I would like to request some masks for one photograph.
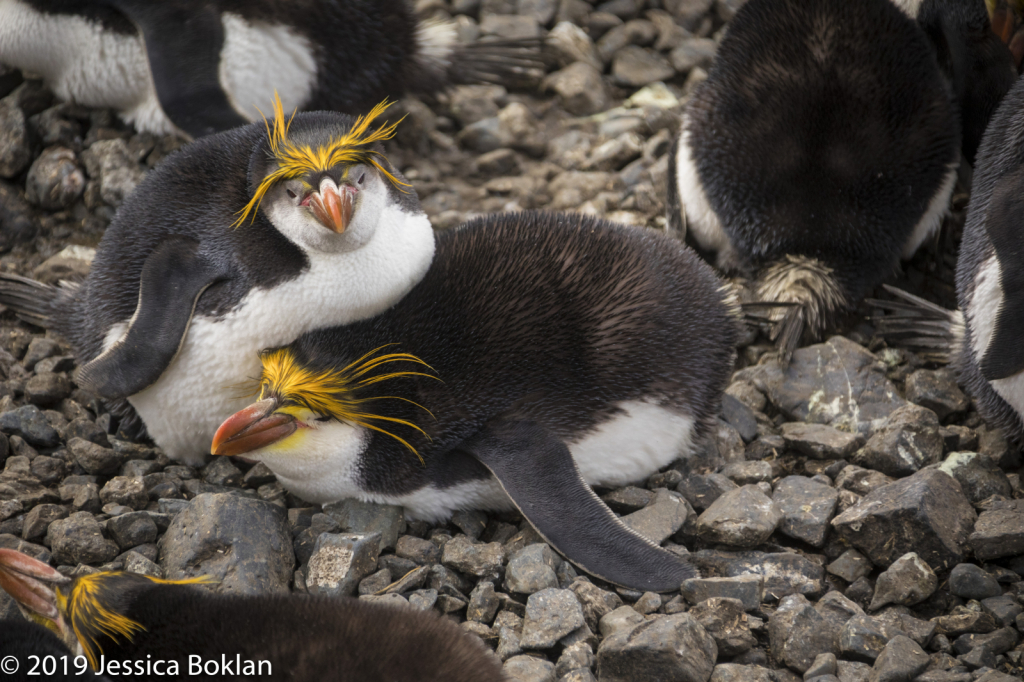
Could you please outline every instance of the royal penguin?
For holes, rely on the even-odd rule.
[[[237,387],[260,372],[259,350],[289,342],[311,328],[344,324],[382,312],[406,294],[425,275],[434,254],[434,233],[414,191],[384,157],[380,143],[393,134],[395,124],[371,125],[383,106],[360,118],[331,112],[307,112],[288,119],[278,103],[276,119],[201,138],[173,155],[149,173],[120,208],[100,243],[87,278],[79,285],[48,286],[11,275],[0,276],[0,300],[32,323],[55,330],[69,342],[79,364],[77,382],[106,401],[131,434],[141,435],[136,418],[169,457],[195,465],[203,461],[219,423],[246,404]]]
[[[787,355],[805,335],[815,339],[884,279],[941,225],[957,175],[959,137],[957,121],[947,88],[928,39],[914,21],[888,0],[751,0],[740,9],[722,41],[706,81],[694,91],[671,152],[667,215],[670,226],[726,271],[754,278],[757,299],[790,304],[774,325],[773,338]]]
[[[457,83],[497,81],[540,63],[538,49],[528,41],[458,42],[454,21],[418,20],[408,0],[160,0],[0,0],[0,62],[42,77],[57,97],[89,106],[112,108],[139,130],[160,134],[177,132],[196,137],[257,120],[279,94],[287,109],[328,110],[360,114],[381,100],[409,93],[427,94]]]
[[[950,311],[898,289],[888,288],[900,301],[871,301],[875,305],[891,310],[877,319],[877,328],[891,342],[905,344],[936,360],[950,362],[987,423],[1000,429],[1020,445],[1024,445],[1024,353],[1021,342],[1024,331],[1024,76],[1018,80],[996,112],[981,145],[957,264],[956,285],[959,310]]]
[[[641,590],[672,591],[695,572],[688,563],[628,530],[588,487],[639,481],[687,453],[712,429],[732,368],[740,322],[730,293],[694,252],[667,235],[574,214],[528,212],[482,217],[439,235],[434,263],[422,281],[390,310],[360,322],[307,333],[290,345],[263,352],[258,400],[222,424],[211,451],[265,463],[283,486],[307,501],[322,503],[349,498],[404,506],[409,518],[439,521],[459,509],[518,509],[547,541],[583,570],[610,582]]]
[[[456,623],[432,613],[350,599],[289,595],[239,595],[216,593],[202,587],[204,577],[175,582],[127,572],[99,572],[70,579],[46,564],[13,550],[0,548],[0,585],[17,603],[25,618],[52,631],[73,653],[83,656],[92,670],[115,677],[129,676],[134,680],[186,679],[193,678],[303,682],[501,682],[506,680],[499,661],[478,638],[463,631]]]

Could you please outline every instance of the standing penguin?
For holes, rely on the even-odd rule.
[[[217,425],[244,404],[237,387],[259,373],[258,350],[286,343],[315,327],[344,324],[377,314],[391,306],[417,283],[430,266],[434,250],[433,230],[413,191],[383,157],[379,142],[393,135],[395,124],[369,129],[381,106],[362,119],[329,112],[305,113],[286,121],[278,102],[274,124],[255,124],[198,140],[179,151],[149,173],[121,207],[100,243],[88,277],[82,284],[53,287],[10,275],[0,276],[0,300],[29,321],[57,331],[70,342],[80,366],[77,383],[111,403],[112,410],[129,421],[136,412],[152,439],[172,458],[195,464],[204,460]]]
[[[695,572],[688,564],[630,531],[595,496],[587,484],[620,485],[644,478],[689,451],[711,429],[732,369],[739,323],[723,285],[690,249],[663,235],[574,214],[520,213],[480,218],[440,235],[434,264],[419,285],[393,307],[372,319],[306,334],[290,345],[264,352],[259,401],[224,422],[213,443],[213,454],[238,455],[265,463],[284,487],[310,502],[327,502],[349,497],[404,506],[409,517],[438,521],[463,508],[504,509],[514,505],[555,548],[584,570],[613,583],[644,590],[671,591]]]
[[[227,680],[277,680],[293,682],[503,682],[500,662],[479,639],[447,619],[410,608],[398,608],[349,599],[284,595],[244,595],[214,594],[195,585],[206,580],[169,581],[126,572],[100,572],[69,579],[46,564],[11,549],[0,549],[0,585],[17,603],[26,618],[51,630],[70,650],[85,657],[91,669],[117,678],[127,676],[134,680],[191,679],[199,677]],[[40,640],[40,645],[51,649],[60,642]],[[86,675],[75,679],[103,679]]]
[[[1024,352],[1021,342],[1024,331],[1024,76],[1017,81],[996,112],[981,144],[957,267],[957,287],[958,311],[949,311],[897,289],[888,288],[906,303],[871,302],[896,312],[875,321],[879,331],[889,339],[911,336],[905,342],[953,365],[961,382],[976,402],[979,411],[989,424],[1001,428],[1019,444],[1024,444]]]
[[[958,127],[950,98],[929,42],[918,26],[889,0],[750,0],[737,14],[720,46],[707,80],[694,92],[670,160],[668,220],[708,255],[715,254],[719,268],[756,277],[758,297],[764,300],[797,304],[788,309],[773,331],[775,340],[787,354],[798,344],[805,329],[815,338],[894,270],[901,257],[908,258],[941,223],[956,177]]]
[[[496,81],[540,62],[530,41],[498,41],[459,45],[453,22],[417,20],[407,0],[160,0],[0,0],[0,62],[41,76],[58,97],[89,106],[114,108],[139,130],[161,134],[178,131],[197,137],[254,121],[279,94],[287,109],[334,110],[353,114],[363,112],[381,100],[410,93],[429,93],[452,84]]]

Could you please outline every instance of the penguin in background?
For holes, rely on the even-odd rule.
[[[888,0],[749,0],[737,14],[721,44],[706,81],[695,90],[669,158],[668,224],[723,270],[754,279],[757,299],[789,306],[773,313],[773,339],[787,357],[805,336],[816,339],[896,269],[901,258],[908,258],[941,225],[956,178],[960,141],[959,128],[949,92],[928,39],[914,21]]]
[[[79,364],[77,383],[106,401],[129,435],[148,435],[169,457],[195,465],[204,461],[217,425],[247,402],[238,387],[260,373],[259,350],[287,343],[315,327],[344,324],[380,313],[405,295],[425,275],[434,254],[434,233],[414,191],[384,157],[381,142],[391,137],[398,123],[371,127],[384,105],[359,118],[331,112],[301,113],[287,120],[278,101],[273,123],[250,125],[199,139],[169,157],[144,179],[119,210],[100,243],[88,277],[79,285],[48,286],[13,275],[0,275],[0,300],[27,321],[56,331],[70,343]]]
[[[332,110],[353,114],[364,112],[381,100],[409,93],[428,94],[459,83],[498,82],[541,64],[537,46],[528,41],[485,41],[459,45],[453,21],[418,20],[407,0],[152,0],[0,0],[0,62],[41,76],[58,97],[88,106],[113,108],[138,130],[160,134],[175,132],[197,137],[258,120],[259,111],[269,111],[277,92],[288,110]]]
[[[988,424],[1000,428],[1019,445],[1024,445],[1024,353],[1021,343],[1024,332],[1024,77],[1019,78],[993,117],[981,145],[957,265],[956,285],[959,310],[951,311],[890,286],[888,291],[898,297],[898,301],[871,300],[872,304],[891,311],[875,319],[876,328],[890,343],[906,345],[920,352],[926,358],[950,363]]]
[[[57,637],[43,638],[25,622],[22,645],[64,649],[85,657],[91,670],[134,680],[189,679],[202,675],[190,674],[190,656],[218,663],[217,679],[310,682],[505,682],[499,659],[477,638],[463,631],[456,623],[432,613],[350,599],[288,595],[238,595],[214,593],[199,587],[207,578],[172,581],[126,572],[99,572],[70,579],[46,564],[13,550],[0,548],[0,585],[15,601],[33,628],[42,626]],[[107,677],[85,675],[72,678],[102,680]],[[232,663],[230,671],[222,667],[225,661]]]
[[[306,500],[325,503],[348,497],[405,507],[408,518],[439,521],[459,509],[518,509],[552,546],[583,570],[609,582],[639,590],[671,591],[696,573],[689,563],[629,530],[595,495],[589,485],[621,485],[643,479],[687,453],[712,429],[733,365],[740,323],[734,302],[712,270],[691,250],[669,236],[579,215],[526,212],[482,217],[439,235],[435,260],[425,278],[392,308],[364,321],[307,333],[290,345],[263,352],[259,399],[224,422],[213,441],[212,452],[263,462],[283,486]]]

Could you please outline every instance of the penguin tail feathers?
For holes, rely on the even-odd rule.
[[[0,274],[0,303],[15,312],[18,317],[31,324],[45,328],[52,326],[51,321],[52,305],[59,292],[58,288],[38,281],[12,274]]]
[[[948,364],[955,358],[962,343],[965,328],[962,312],[949,310],[890,285],[882,285],[886,291],[898,300],[867,299],[866,304],[882,309],[883,313],[872,316],[872,321],[879,335],[891,344],[896,344],[914,352],[927,361]]]
[[[438,80],[447,85],[492,83],[512,86],[537,82],[544,73],[543,41],[539,38],[480,40],[467,44],[459,43],[454,22],[435,20],[421,21],[417,29],[417,63],[430,80]]]

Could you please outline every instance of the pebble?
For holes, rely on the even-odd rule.
[[[657,617],[629,628],[620,629],[604,639],[597,652],[598,679],[602,682],[632,682],[636,680],[707,680],[712,673],[718,653],[715,641],[690,614],[682,613]]]
[[[500,543],[473,544],[471,540],[462,534],[445,543],[442,554],[442,563],[455,569],[478,577],[496,575],[503,564],[505,559],[504,549]]]
[[[608,94],[600,73],[593,65],[578,61],[544,78],[543,87],[556,93],[563,108],[573,115],[582,116],[596,113],[606,108],[608,101]]]
[[[660,545],[680,529],[688,519],[695,518],[696,514],[682,495],[665,489],[658,489],[656,493],[653,502],[644,508],[621,518],[623,524],[653,543]]]
[[[716,597],[705,600],[696,605],[689,613],[715,640],[719,657],[734,657],[752,648],[757,644],[757,640],[750,631],[744,605],[740,600]]]
[[[37,447],[52,448],[60,444],[60,436],[36,405],[26,405],[0,414],[0,427],[5,433],[19,436],[32,445]]]
[[[519,682],[555,682],[554,665],[548,661],[529,655],[519,655],[507,659],[503,666],[504,673],[512,680]]]
[[[31,150],[29,134],[26,124],[25,116],[11,95],[0,100],[0,177],[7,178],[14,178],[31,163]]]
[[[932,410],[940,420],[945,420],[949,416],[966,412],[971,402],[957,384],[955,371],[948,367],[935,370],[919,369],[910,374],[906,380],[906,400]]]
[[[71,207],[84,191],[86,183],[86,179],[73,151],[65,147],[55,146],[46,149],[30,166],[26,180],[26,197],[29,202],[49,211],[57,211]]]
[[[548,545],[541,543],[529,545],[513,554],[508,563],[505,574],[505,587],[507,591],[523,594],[532,594],[548,588],[555,588],[559,586],[556,571],[562,560]]]
[[[869,682],[901,682],[912,680],[919,674],[925,670],[929,663],[929,656],[912,640],[899,634],[888,641],[875,661]]]
[[[863,448],[854,454],[852,459],[854,463],[898,478],[912,474],[925,466],[939,462],[942,456],[944,443],[939,431],[939,424],[935,413],[928,409],[912,404],[907,404],[894,411],[883,426],[874,432]]]
[[[948,580],[950,593],[958,597],[965,599],[981,600],[1002,595],[1002,589],[995,578],[976,565],[968,563],[961,563],[952,568]]]
[[[830,522],[835,512],[838,500],[838,492],[832,487],[802,476],[788,476],[777,483],[772,498],[782,517],[777,529],[783,534],[807,543],[815,547],[820,547],[824,545]]]
[[[874,595],[868,610],[875,611],[888,604],[913,605],[925,600],[933,594],[938,586],[938,579],[931,567],[915,553],[911,552],[899,558],[886,570],[879,575],[876,581]]]
[[[49,524],[45,542],[51,549],[54,559],[59,563],[75,565],[80,564],[101,564],[112,560],[119,553],[118,544],[103,537],[102,527],[92,514],[87,512],[74,512],[64,519],[56,520]]]
[[[690,604],[698,604],[706,600],[716,598],[723,598],[739,601],[745,611],[752,611],[759,608],[763,600],[764,584],[764,577],[753,575],[742,575],[742,576],[722,578],[693,578],[684,581],[681,586],[681,594]]]
[[[974,506],[994,495],[998,495],[1009,498],[1012,493],[1011,485],[1005,473],[990,459],[975,452],[951,452],[939,468],[957,480],[965,496]]]
[[[546,649],[552,647],[557,641],[585,624],[582,607],[572,591],[555,588],[548,588],[532,594],[528,599],[520,644],[524,649]]]
[[[1012,500],[994,504],[980,514],[968,539],[968,543],[976,558],[983,561],[988,561],[999,558],[1024,554],[1024,500]]]
[[[126,513],[113,518],[109,519],[106,525],[106,529],[112,540],[114,540],[122,551],[144,544],[152,543],[157,540],[159,531],[155,522],[149,513],[142,511]]]
[[[324,505],[323,512],[332,518],[344,532],[363,534],[377,532],[381,533],[380,552],[395,548],[399,534],[405,530],[405,524],[403,508],[395,505],[386,505],[359,501],[353,498],[348,498],[340,501]]]
[[[765,541],[774,531],[780,522],[782,517],[774,502],[757,487],[753,485],[747,485],[722,494],[697,518],[697,534],[709,542],[721,543],[728,546],[744,548],[754,547]]]
[[[810,667],[818,655],[824,653],[835,653],[835,634],[824,617],[801,595],[791,595],[781,600],[779,607],[770,617],[767,625],[772,657],[793,669],[802,673]]]

